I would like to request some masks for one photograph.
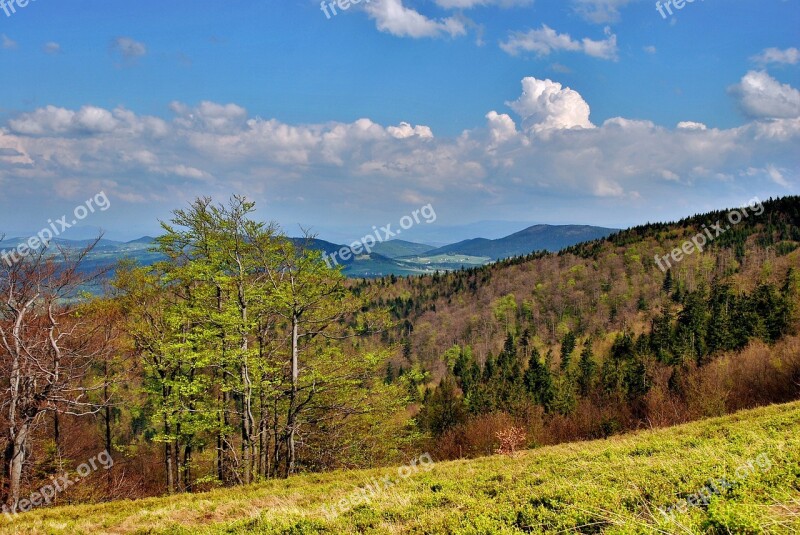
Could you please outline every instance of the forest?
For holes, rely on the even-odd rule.
[[[125,262],[110,271],[92,271],[81,264],[94,245],[79,253],[48,250],[1,269],[0,355],[3,502],[14,511],[33,489],[106,450],[113,458],[113,468],[94,475],[95,483],[74,485],[54,499],[61,504],[202,491],[313,472],[398,464],[427,451],[438,460],[490,455],[502,446],[503,437],[514,435],[517,448],[612,436],[628,430],[662,427],[800,397],[800,197],[767,200],[764,213],[728,231],[704,251],[661,273],[652,258],[725,215],[716,211],[672,223],[647,224],[555,253],[538,252],[477,268],[421,276],[347,279],[302,240],[288,239],[277,225],[254,220],[254,203],[236,195],[223,204],[201,197],[163,223],[156,249],[166,259],[148,267]],[[85,288],[100,281],[106,289],[101,296],[89,294]]]

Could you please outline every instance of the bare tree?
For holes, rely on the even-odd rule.
[[[100,239],[99,237],[81,251],[58,250],[54,253],[44,248],[10,265],[4,264],[0,269],[0,353],[1,379],[7,385],[0,393],[8,427],[4,431],[6,441],[3,457],[3,500],[13,512],[17,511],[23,474],[29,457],[31,436],[46,414],[79,416],[95,413],[102,409],[104,401],[98,403],[92,394],[103,391],[102,378],[94,383],[90,375],[92,362],[108,350],[108,341],[97,343],[99,325],[77,313],[80,308],[80,292],[100,274],[86,274],[81,265]]]

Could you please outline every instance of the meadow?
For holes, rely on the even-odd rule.
[[[646,430],[602,440],[536,448],[511,455],[498,455],[469,460],[427,463],[415,469],[400,467],[300,475],[243,487],[179,496],[45,509],[1,520],[0,533],[99,534],[181,534],[444,533],[465,535],[534,533],[683,534],[698,533],[721,534],[800,534],[800,402],[756,409],[666,429]],[[728,481],[720,493],[700,500],[692,498],[711,481]],[[682,503],[671,512],[661,512]]]

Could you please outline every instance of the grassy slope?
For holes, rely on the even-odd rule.
[[[523,452],[512,458],[499,456],[438,464],[404,479],[393,469],[306,475],[244,488],[220,490],[204,494],[40,510],[9,520],[0,519],[1,533],[448,533],[471,534],[506,533],[800,533],[800,402],[763,408],[664,430],[646,431],[605,440],[556,446]],[[711,501],[709,508],[694,508],[668,522],[655,508],[669,506],[698,491],[710,480],[725,477],[734,487]],[[370,503],[356,504],[335,518],[327,516],[321,507],[334,505],[373,478],[389,475],[397,483],[388,491],[377,494]],[[772,466],[765,471],[756,466],[752,473],[737,479],[736,468],[762,454],[767,454]]]

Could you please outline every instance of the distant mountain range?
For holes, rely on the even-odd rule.
[[[614,229],[581,225],[562,225],[558,226],[544,225],[535,225],[500,239],[490,240],[482,238],[477,238],[463,241],[427,252],[427,255],[460,254],[481,257],[488,257],[495,260],[517,256],[525,255],[538,250],[545,250],[553,252],[578,243],[604,238],[618,230]]]
[[[376,244],[369,254],[365,253],[342,261],[337,257],[338,264],[343,265],[343,273],[350,277],[375,277],[389,275],[401,275],[420,274],[478,266],[509,257],[520,256],[543,250],[554,252],[576,244],[606,237],[618,230],[584,225],[535,225],[500,239],[474,238],[441,247],[401,240],[391,240]],[[146,236],[135,240],[125,242],[102,239],[86,260],[85,268],[91,269],[112,266],[124,258],[132,259],[143,265],[150,265],[162,257],[151,250],[154,244],[154,238]],[[309,246],[329,256],[347,246],[313,238]],[[93,240],[69,240],[57,238],[52,242],[61,247],[78,249],[85,246]],[[12,249],[25,242],[28,238],[10,238],[0,242],[0,251]],[[304,238],[292,238],[297,243],[306,243]]]

